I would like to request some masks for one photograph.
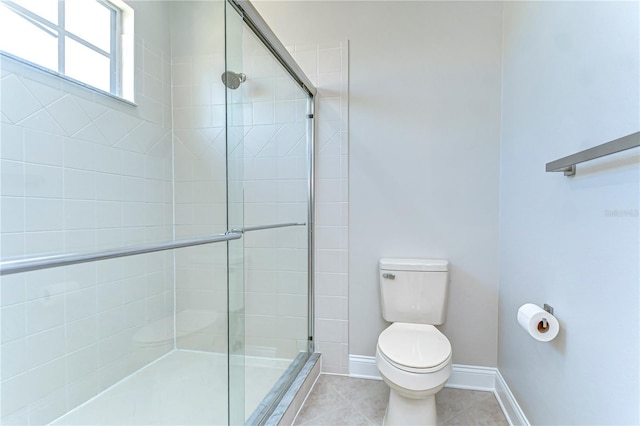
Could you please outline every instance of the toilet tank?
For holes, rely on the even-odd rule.
[[[379,278],[381,293],[382,314],[386,321],[438,325],[445,321],[448,290],[448,261],[440,259],[395,259],[385,258],[379,260]]]

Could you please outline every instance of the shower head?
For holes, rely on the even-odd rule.
[[[230,71],[225,71],[221,76],[221,80],[226,87],[230,89],[237,89],[240,85],[242,83],[246,81],[246,75],[243,73],[237,73]]]

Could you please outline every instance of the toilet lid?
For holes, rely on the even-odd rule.
[[[446,361],[451,354],[451,345],[447,338],[437,329],[433,325],[401,323],[394,323],[380,334],[378,341],[378,347],[385,357],[394,363],[411,368],[426,369],[438,366]]]

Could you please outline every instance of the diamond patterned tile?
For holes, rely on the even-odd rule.
[[[36,130],[40,130],[44,132],[53,133],[59,135],[66,135],[65,131],[60,127],[57,123],[45,109],[41,109],[32,115],[17,123],[22,126]]]
[[[300,141],[306,137],[306,129],[304,124],[284,124],[274,138],[274,140],[277,144],[278,156],[285,156],[290,155],[291,151],[295,148]]]
[[[91,120],[95,120],[106,112],[108,108],[98,103],[79,97],[74,98],[80,107]]]
[[[90,119],[78,105],[75,101],[72,96],[67,95],[53,103],[46,108],[49,113],[58,124],[66,133],[68,135],[72,135],[85,127],[90,123]]]
[[[80,130],[76,133],[72,135],[75,138],[91,142],[102,145],[108,145],[110,144],[94,123],[89,123],[87,126]]]
[[[140,119],[113,109],[111,109],[96,119],[94,123],[104,136],[109,145],[113,146],[122,138],[139,124],[141,120]]]
[[[332,121],[328,121],[320,122],[318,126],[318,143],[321,149],[325,144],[341,130],[341,126],[340,121],[336,120]]]
[[[244,137],[244,146],[251,157],[257,156],[267,145],[281,127],[280,125],[257,125],[252,127],[249,133]]]
[[[65,93],[59,88],[54,87],[26,78],[21,79],[21,81],[24,85],[37,100],[44,106],[48,105],[63,97]]]
[[[123,149],[132,150],[143,153],[149,152],[150,149],[160,140],[164,133],[163,129],[160,125],[146,121],[142,121],[141,123],[125,136],[116,145],[123,148]]]
[[[209,150],[210,143],[205,136],[196,130],[176,130],[174,133],[177,140],[178,140],[197,158],[201,158],[206,155],[208,148]]]
[[[11,122],[17,123],[26,118],[39,111],[42,107],[38,101],[20,81],[18,77],[14,75],[10,75],[2,79],[2,88],[1,106],[0,108]]]

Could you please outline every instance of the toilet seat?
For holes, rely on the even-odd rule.
[[[425,324],[394,323],[381,333],[378,339],[378,352],[389,363],[401,370],[413,373],[430,373],[440,370],[450,364],[452,351],[450,342],[435,326]]]

